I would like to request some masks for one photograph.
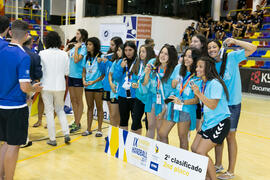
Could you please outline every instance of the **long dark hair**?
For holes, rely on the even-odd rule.
[[[78,29],[79,33],[80,31],[82,42],[86,42],[86,41],[88,37],[88,32],[84,29]]]
[[[165,47],[168,51],[169,60],[168,60],[166,72],[165,73],[161,80],[164,82],[165,81],[166,83],[172,73],[174,69],[174,68],[177,64],[178,58],[177,51],[175,47],[173,45],[165,44],[161,49],[158,56],[157,55],[156,61],[154,65],[155,67],[159,67],[161,64],[160,59],[159,61],[160,55],[160,54]]]
[[[123,44],[123,42],[121,38],[117,36],[114,37],[110,40],[113,41],[115,45],[115,50],[114,51],[110,48],[107,53],[110,54],[108,53],[113,53],[112,59],[111,60],[112,62],[116,60],[117,58],[118,60],[117,55],[116,53],[119,47],[119,46]]]
[[[91,53],[87,51],[86,61],[87,60],[90,58],[97,57],[95,56],[100,57],[102,53],[100,51],[100,46],[101,48],[100,41],[97,37],[90,37],[92,38],[88,38],[86,41],[86,46],[87,46],[89,41],[90,42],[93,44],[94,48],[94,52],[92,55]]]
[[[191,54],[193,62],[190,68],[191,75],[192,74],[196,72],[196,66],[198,58],[202,57],[201,56],[200,50],[199,50],[195,48],[190,47],[188,48],[187,48],[183,55],[184,56],[183,58],[185,58],[185,56],[188,50],[192,51],[191,52]],[[183,77],[185,77],[187,72],[187,67],[185,65],[184,59],[183,60],[183,64],[182,62],[181,68],[179,72],[179,74]]]
[[[121,59],[123,59],[124,53],[124,45],[123,44],[119,45],[119,46],[117,50],[120,48],[122,51],[122,56],[120,57],[119,58],[116,52],[115,62],[116,61],[117,62]]]
[[[123,56],[123,60],[125,58],[127,61],[128,69],[130,68],[132,63],[137,60],[137,48],[134,41],[126,41],[124,44]],[[132,58],[131,59],[127,58],[127,57],[125,53],[125,48],[128,47],[132,47],[130,48],[134,49],[134,54]],[[123,72],[124,72],[127,70],[125,69]],[[134,69],[134,66],[133,67]]]
[[[223,55],[221,59],[222,62],[220,71],[219,76],[222,78],[224,78],[224,75],[226,67],[228,53],[224,52],[226,53],[223,53]],[[222,46],[219,40],[215,39],[216,40],[209,40],[207,44],[207,45],[212,42],[216,43],[219,48],[220,49],[221,49],[221,45]]]
[[[143,62],[144,66],[146,66],[146,65],[149,61],[151,59],[156,57],[155,53],[152,47],[148,45],[141,45],[140,49],[139,50],[139,57],[135,64],[133,69],[132,70],[133,73],[137,75],[138,75],[140,66],[140,61],[141,61],[140,57],[141,49],[143,46],[146,50],[146,58]]]
[[[224,82],[220,77],[217,72],[216,68],[215,67],[215,60],[212,58],[205,56],[198,59],[199,62],[200,60],[205,62],[205,75],[207,80],[211,80],[216,79],[222,84],[224,91],[226,95],[227,100],[229,101],[229,93],[227,88]]]
[[[200,42],[202,45],[201,49],[198,49],[201,51],[201,55],[204,56],[208,55],[207,54],[207,41],[206,37],[202,34],[196,34],[191,38],[196,37],[200,40]]]

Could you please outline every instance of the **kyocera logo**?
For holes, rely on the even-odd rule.
[[[261,83],[260,82],[260,79],[261,71],[255,71],[257,72],[252,72],[251,76],[251,80],[255,82],[257,84]]]
[[[251,80],[257,84],[261,83],[259,82],[264,83],[270,83],[270,73],[263,73],[260,71],[255,71],[257,72],[252,72],[251,76]]]

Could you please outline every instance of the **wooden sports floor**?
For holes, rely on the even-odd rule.
[[[62,137],[57,138],[58,146],[54,147],[47,145],[45,140],[41,140],[47,137],[47,130],[43,127],[46,123],[45,115],[43,118],[43,126],[38,128],[31,128],[38,118],[35,116],[30,118],[30,139],[34,141],[32,146],[20,150],[19,159],[17,165],[15,176],[16,180],[71,180],[101,179],[105,180],[110,179],[130,179],[128,180],[148,179],[155,180],[160,178],[156,176],[108,155],[104,153],[105,142],[104,138],[96,138],[94,134],[83,138],[80,134],[72,135],[72,141],[70,145],[65,145]],[[270,180],[270,97],[263,97],[244,95],[242,103],[242,109],[240,121],[238,128],[237,141],[238,139],[238,159],[236,167],[236,175],[235,180]],[[171,145],[179,146],[176,128],[174,128],[169,136]],[[227,146],[225,145],[223,160],[223,166],[228,167]],[[86,114],[84,112],[82,120],[82,132],[86,129]],[[56,124],[57,136],[62,136],[62,134],[58,120],[56,118]],[[103,123],[103,132],[105,137],[108,130],[108,124]],[[192,132],[190,141],[193,142],[195,132]],[[73,121],[73,116],[68,116],[69,123]],[[98,124],[95,120],[93,126],[95,130]],[[209,154],[214,157],[213,151]],[[146,133],[144,128],[143,134]]]

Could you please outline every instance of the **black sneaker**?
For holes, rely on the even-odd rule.
[[[76,124],[70,129],[70,133],[73,133],[79,131],[81,129],[80,125],[76,125]]]
[[[65,138],[64,139],[66,144],[69,144],[71,139],[70,140],[70,136],[69,135],[65,135]]]
[[[76,125],[75,122],[75,120],[70,126],[69,124],[69,128],[71,128]]]
[[[69,128],[71,128],[75,126],[76,126],[75,120],[70,126],[69,124]],[[81,127],[81,123],[79,123],[79,127]]]

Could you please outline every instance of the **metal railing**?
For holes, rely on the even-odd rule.
[[[76,16],[75,18],[76,14],[75,12],[69,12],[68,15],[68,24],[71,24],[71,20],[74,20],[75,22]],[[65,25],[64,24],[66,21],[66,14],[62,14],[61,19],[61,25]]]
[[[253,9],[251,8],[247,8],[249,9],[242,9],[230,10],[229,13],[230,14],[233,12],[246,11],[253,11]],[[270,7],[265,7],[261,8],[262,10],[269,9],[270,9]]]
[[[31,20],[32,19],[34,18],[32,17],[40,17],[41,19],[41,10],[37,9],[27,8],[22,7],[18,7],[19,13],[18,11],[18,15],[25,16],[29,16]],[[6,10],[5,9],[5,14],[15,15],[16,13],[16,7],[14,6],[5,6]],[[44,10],[44,15],[46,22],[48,18],[48,16],[47,18],[48,14],[46,10]],[[36,11],[38,13],[32,13]],[[14,9],[14,12],[11,10]]]

